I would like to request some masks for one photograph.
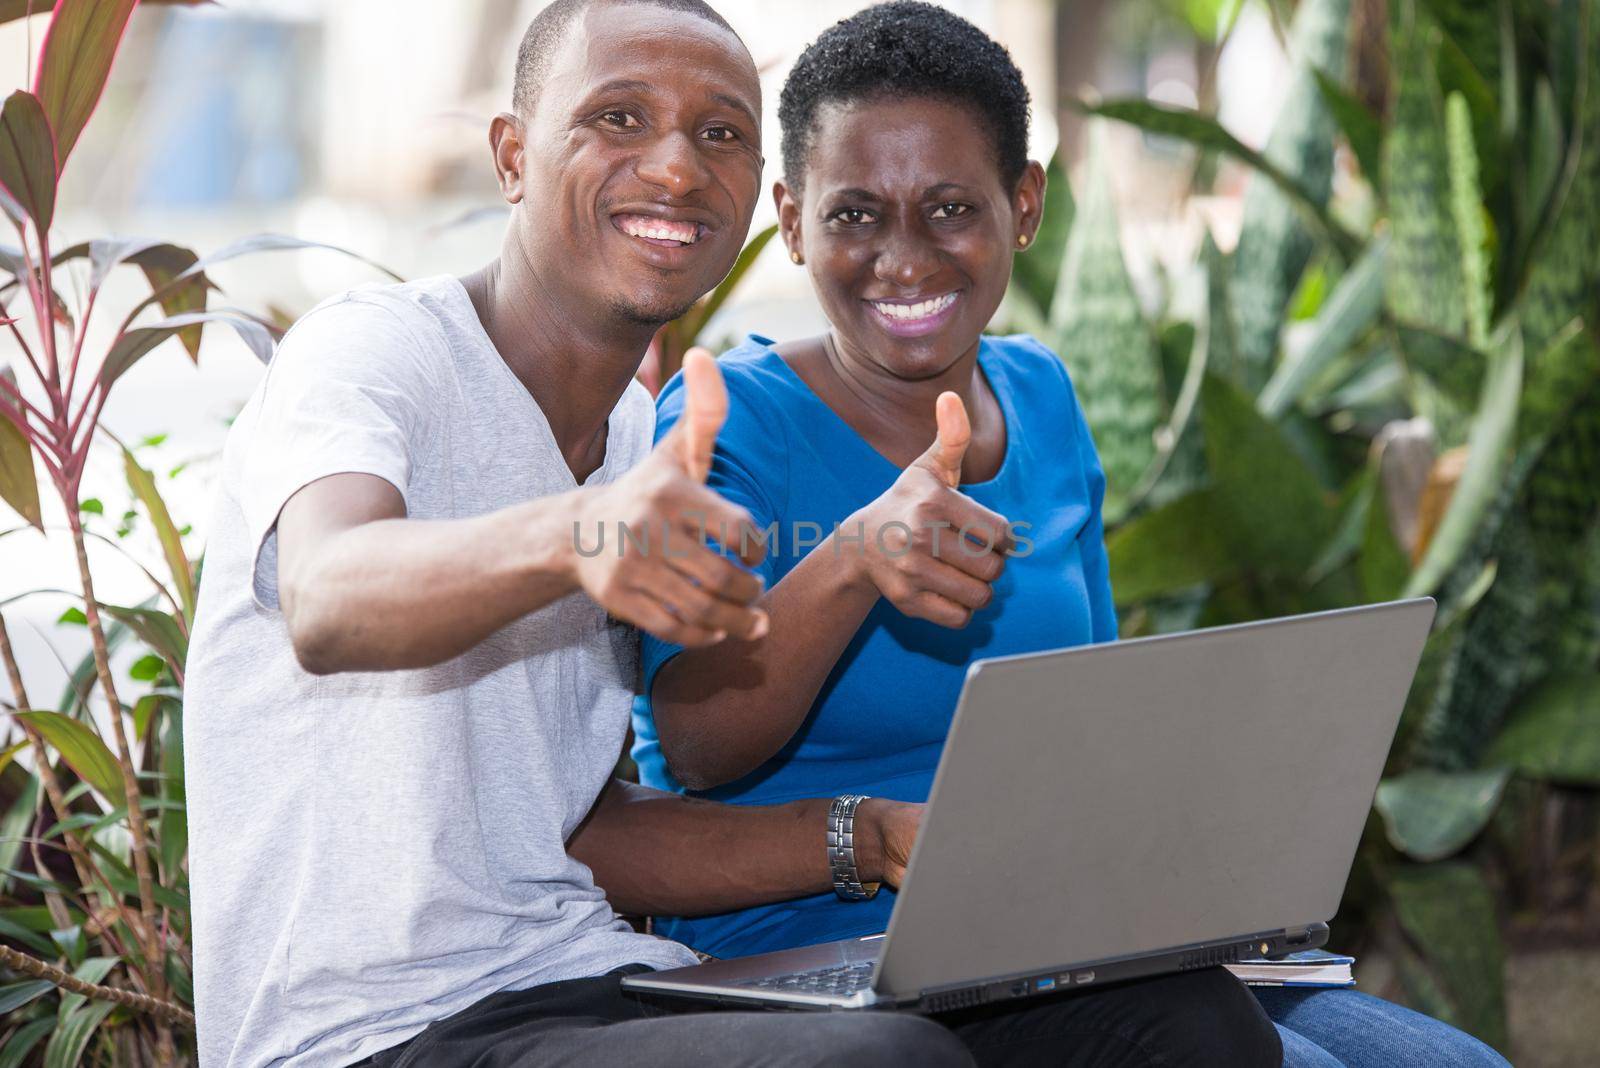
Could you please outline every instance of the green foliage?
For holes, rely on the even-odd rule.
[[[1460,240],[1450,208],[1449,162],[1430,35],[1420,26],[1403,36],[1396,54],[1397,79],[1393,118],[1383,144],[1384,190],[1395,247],[1389,265],[1387,292],[1389,310],[1398,320],[1460,335],[1466,322]]]
[[[1243,222],[1235,259],[1232,295],[1245,384],[1252,392],[1260,389],[1272,372],[1285,310],[1315,247],[1302,215],[1286,199],[1282,185],[1256,179],[1246,192]],[[1295,66],[1290,87],[1264,152],[1264,157],[1295,183],[1318,208],[1325,208],[1331,188],[1335,124],[1317,77],[1341,82],[1345,73],[1350,15],[1350,0],[1303,0],[1296,13],[1290,49]]]
[[[1436,861],[1455,855],[1484,829],[1499,802],[1510,773],[1504,768],[1483,771],[1447,772],[1419,769],[1389,778],[1380,784],[1374,805],[1383,819],[1389,841],[1398,850],[1417,861]]]
[[[1479,870],[1468,864],[1450,863],[1403,867],[1393,873],[1388,887],[1399,923],[1425,961],[1425,972],[1443,998],[1434,1009],[1437,1014],[1502,1050],[1507,1046],[1503,968],[1504,953],[1492,893]]]
[[[1051,323],[1053,346],[1068,366],[1089,424],[1093,427],[1108,485],[1105,510],[1109,517],[1120,517],[1129,494],[1156,456],[1155,431],[1161,421],[1161,373],[1155,339],[1142,313],[1122,256],[1117,216],[1112,199],[1102,136],[1095,137],[1084,196],[1064,252]],[[1104,359],[1101,354],[1115,352],[1117,359]]]
[[[1600,556],[1600,69],[1600,5],[1593,0],[1469,4],[1462,0],[1391,0],[1388,48],[1393,83],[1386,115],[1378,117],[1343,87],[1346,6],[1302,0],[1291,50],[1297,81],[1264,153],[1240,146],[1208,116],[1141,101],[1115,101],[1089,109],[1252,168],[1239,247],[1225,255],[1205,235],[1195,269],[1206,282],[1199,322],[1162,324],[1163,376],[1146,387],[1173,407],[1152,464],[1123,464],[1126,515],[1108,514],[1113,589],[1129,633],[1152,633],[1432,593],[1441,608],[1404,711],[1363,853],[1379,897],[1372,920],[1390,917],[1411,939],[1396,961],[1411,1000],[1501,1045],[1505,1030],[1498,923],[1474,842],[1519,780],[1600,783]],[[1427,523],[1401,524],[1423,501],[1378,458],[1373,441],[1385,424],[1423,416],[1439,446],[1463,450],[1434,468]],[[1106,334],[1065,352],[1088,408],[1098,383],[1114,378],[1129,349]],[[1379,201],[1329,204],[1327,160],[1342,137]],[[1110,227],[1101,226],[1096,259],[1123,272]],[[1178,375],[1200,377],[1195,418],[1187,418]],[[1342,227],[1374,210],[1371,231],[1356,239]],[[1079,241],[1099,212],[1086,204],[1073,231]],[[1310,318],[1289,325],[1298,293]],[[1307,274],[1310,264],[1329,265],[1331,283]],[[1065,289],[1052,312],[1071,314]]]
[[[1600,673],[1590,671],[1552,676],[1527,697],[1489,752],[1489,760],[1507,765],[1523,775],[1543,781],[1600,786]]]

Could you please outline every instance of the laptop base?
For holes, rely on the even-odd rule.
[[[749,1007],[829,1011],[894,1010],[933,1014],[1010,1000],[1095,988],[1109,984],[1251,960],[1267,959],[1322,946],[1328,938],[1327,924],[1317,923],[1304,927],[1250,935],[1219,942],[1183,946],[1147,954],[1076,964],[1036,973],[1002,976],[940,989],[906,992],[876,991],[872,981],[883,938],[882,934],[735,959],[709,961],[701,965],[623,977],[623,988],[638,995],[693,999]]]

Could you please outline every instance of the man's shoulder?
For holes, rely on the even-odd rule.
[[[418,343],[432,342],[441,333],[440,310],[451,298],[448,285],[460,285],[447,275],[413,281],[365,284],[332,295],[321,301],[300,317],[285,335],[284,342],[308,334],[317,334],[329,328],[341,331],[364,328],[378,334],[393,333],[412,334]]]

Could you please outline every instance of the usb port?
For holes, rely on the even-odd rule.
[[[1043,978],[1036,981],[1036,989],[1040,991],[1045,991],[1054,989],[1056,985],[1056,978]]]

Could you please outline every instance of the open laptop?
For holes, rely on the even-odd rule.
[[[1269,956],[1322,945],[1337,907],[1436,606],[1424,598],[1201,631],[974,662],[969,669],[908,869],[886,934],[625,977],[622,985],[635,992],[785,1008],[946,1010]]]

